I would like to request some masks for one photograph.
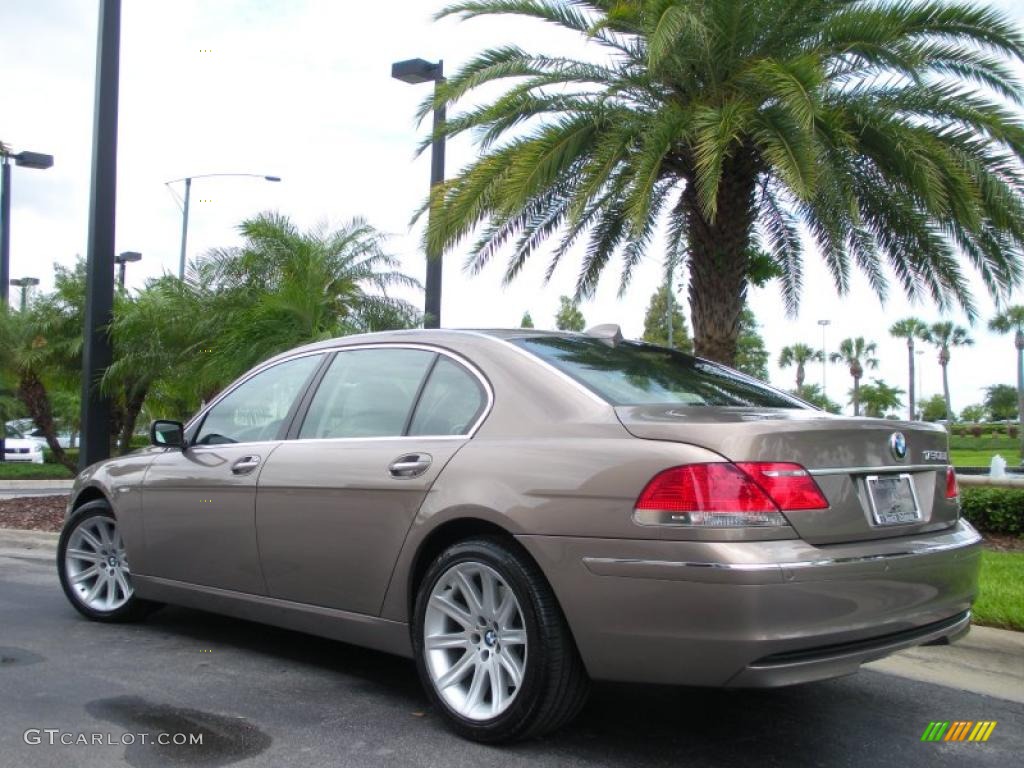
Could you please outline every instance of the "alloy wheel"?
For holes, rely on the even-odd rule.
[[[70,534],[64,558],[64,566],[67,583],[81,603],[92,610],[104,612],[114,611],[126,604],[133,595],[129,566],[122,538],[113,519],[103,516],[91,516],[83,519]]]

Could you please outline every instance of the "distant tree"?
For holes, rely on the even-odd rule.
[[[584,330],[586,325],[585,319],[579,308],[578,303],[569,297],[564,295],[559,297],[560,306],[555,318],[556,328],[560,330],[564,330],[580,332]]]
[[[961,422],[975,423],[983,421],[986,415],[986,409],[984,405],[978,404],[973,404],[963,408],[960,415]]]
[[[985,390],[984,406],[989,416],[992,421],[1006,421],[1018,418],[1018,410],[1017,393],[1014,386],[1003,384],[990,385]]]
[[[531,315],[529,311],[525,311],[523,315],[521,321],[520,328],[534,328],[534,324]]]
[[[866,416],[877,418],[883,418],[889,413],[902,406],[903,402],[901,397],[905,391],[889,385],[884,381],[876,379],[871,383],[860,386],[858,395]],[[850,390],[851,402],[855,391]]]
[[[822,392],[821,386],[817,384],[806,384],[797,390],[793,390],[793,394],[810,403],[830,413],[837,414],[841,413],[841,408],[839,404],[826,397]]]
[[[644,341],[662,346],[670,346],[675,349],[689,353],[693,352],[693,345],[685,318],[680,308],[678,301],[674,299],[672,303],[671,321],[672,327],[672,345],[668,341],[668,325],[666,318],[668,311],[668,287],[663,284],[651,297],[645,316],[643,337]]]
[[[829,361],[846,365],[853,380],[853,384],[851,402],[854,409],[854,415],[860,415],[860,400],[859,396],[860,380],[863,376],[865,367],[872,369],[877,369],[879,362],[875,355],[878,346],[873,342],[866,342],[863,336],[841,340],[839,347],[839,351],[831,354]]]
[[[816,349],[806,344],[798,342],[790,346],[784,347],[781,351],[778,362],[779,368],[786,368],[796,365],[796,390],[800,391],[804,385],[806,363],[820,362],[824,359],[821,349]]]
[[[765,381],[769,379],[767,364],[769,359],[769,355],[763,339],[759,333],[759,325],[753,312],[748,305],[744,305],[739,317],[739,334],[737,340],[736,369],[760,380]]]
[[[1018,410],[1018,432],[1022,454],[1024,458],[1024,306],[1017,305],[1008,307],[990,320],[989,325],[990,330],[1004,335],[1010,333],[1014,333],[1014,342],[1017,354],[1017,388]]]
[[[915,420],[917,411],[916,406],[915,368],[916,364],[915,341],[924,340],[928,327],[925,322],[915,317],[908,317],[895,323],[890,327],[889,332],[893,337],[905,339],[908,347],[908,388],[909,394],[908,411],[910,420]]]
[[[924,401],[921,408],[922,412],[922,420],[929,422],[935,422],[946,418],[946,403],[944,398],[941,394],[936,394]]]
[[[939,362],[942,370],[943,388],[943,393],[946,405],[946,419],[951,423],[955,418],[955,414],[952,409],[948,378],[948,368],[951,348],[973,345],[973,341],[968,334],[967,330],[948,321],[933,323],[925,332],[924,339],[939,350]]]

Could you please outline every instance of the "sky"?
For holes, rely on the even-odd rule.
[[[390,236],[389,246],[407,272],[422,279],[424,268],[419,227],[410,228],[410,218],[424,199],[429,183],[429,152],[415,159],[414,149],[429,127],[416,125],[414,115],[430,84],[409,85],[390,78],[391,62],[408,58],[443,59],[449,73],[487,46],[514,43],[536,52],[580,53],[583,45],[570,34],[528,20],[431,21],[444,2],[421,0],[357,3],[328,0],[123,0],[116,249],[142,252],[143,261],[127,265],[129,289],[165,272],[176,273],[180,246],[182,184],[168,181],[211,173],[252,173],[258,176],[198,179],[192,184],[188,252],[191,259],[211,248],[240,244],[236,224],[261,210],[279,210],[302,227],[337,226],[359,215]],[[56,162],[49,171],[13,168],[11,275],[40,277],[42,290],[53,285],[53,263],[71,265],[87,243],[98,3],[81,0],[4,0],[0,7],[2,95],[0,99],[0,138],[15,149],[53,153]],[[775,365],[781,347],[799,341],[821,347],[820,320],[829,319],[824,345],[831,351],[844,337],[861,336],[877,343],[881,366],[867,375],[907,389],[906,343],[888,336],[891,323],[910,314],[931,322],[943,318],[930,303],[910,304],[895,284],[884,306],[858,275],[847,295],[839,296],[812,249],[805,260],[805,288],[798,317],[786,317],[777,285],[751,290],[749,298],[771,356],[770,377],[774,384],[791,389],[795,372]],[[476,276],[463,271],[466,247],[445,256],[442,320],[445,327],[516,327],[527,310],[538,327],[552,327],[560,294],[572,294],[580,258],[566,258],[548,285],[542,281],[547,259],[540,252],[511,286],[503,286],[501,259]],[[970,329],[975,346],[954,350],[949,372],[954,409],[982,401],[986,385],[1016,382],[1014,341],[988,333],[985,322],[996,310],[978,281],[974,282],[981,320]],[[665,274],[657,242],[620,299],[618,269],[610,267],[594,298],[581,306],[588,324],[618,323],[627,337],[640,337],[647,303]],[[826,380],[829,397],[845,403],[851,381],[842,365],[810,367],[808,382]],[[921,361],[921,391],[926,398],[942,391],[936,351],[927,347]],[[447,167],[450,175],[476,157],[470,139],[449,141]],[[993,3],[1024,25],[1024,6],[1008,0]],[[266,182],[262,175],[280,176],[281,183]],[[966,325],[967,319],[955,313],[948,318]]]

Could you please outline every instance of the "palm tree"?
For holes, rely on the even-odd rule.
[[[781,369],[796,365],[796,390],[801,391],[804,385],[805,375],[805,364],[815,362],[821,362],[823,358],[823,351],[802,343],[796,343],[782,349],[779,357],[778,364]]]
[[[287,216],[266,212],[243,222],[239,228],[245,243],[239,248],[213,250],[190,265],[186,279],[195,305],[205,309],[196,320],[203,323],[204,348],[213,350],[203,356],[207,396],[259,361],[299,344],[353,333],[411,327],[420,321],[418,313],[410,303],[387,294],[392,287],[419,288],[418,281],[398,271],[398,261],[384,250],[384,237],[362,219],[354,219],[334,231],[321,226],[307,232],[300,231]]]
[[[1024,463],[1024,306],[1017,305],[1006,308],[990,320],[989,325],[990,330],[1002,334],[1014,333],[1014,341],[1017,352],[1017,387],[1019,434],[1021,442],[1022,463]]]
[[[779,268],[785,305],[794,313],[800,298],[804,249],[799,226],[807,227],[840,292],[846,292],[852,268],[861,269],[879,296],[887,294],[886,265],[909,296],[930,295],[942,309],[957,303],[972,317],[976,312],[962,264],[977,268],[992,293],[1001,295],[1020,281],[1024,223],[1024,130],[1003,97],[1020,102],[1024,95],[1012,72],[1012,60],[1024,59],[1024,39],[1016,22],[994,10],[965,3],[826,0],[458,0],[437,15],[466,18],[507,14],[551,23],[585,39],[596,54],[591,60],[528,52],[513,44],[484,51],[446,81],[420,107],[421,118],[441,106],[468,105],[439,129],[447,136],[473,133],[481,146],[478,158],[430,195],[426,252],[442,253],[479,228],[466,267],[475,273],[507,248],[506,280],[512,280],[547,237],[556,237],[547,276],[569,252],[584,252],[576,298],[589,297],[612,258],[621,259],[623,288],[660,230],[667,236],[667,260],[688,268],[691,317],[696,354],[733,365],[745,292],[759,251],[767,252]]]
[[[851,402],[853,406],[855,416],[860,415],[860,380],[863,376],[865,367],[876,370],[880,361],[875,357],[877,346],[874,342],[866,342],[863,337],[856,337],[842,340],[839,345],[839,351],[831,354],[829,359],[833,363],[841,363],[847,365],[853,381],[853,387],[851,393]]]
[[[915,355],[915,340],[923,340],[928,328],[925,322],[915,317],[908,317],[894,323],[888,331],[893,337],[906,339],[908,350],[909,372],[909,400],[908,404],[909,420],[916,420]]]
[[[943,386],[943,395],[945,403],[947,422],[951,424],[954,420],[955,415],[952,409],[948,380],[948,365],[950,361],[950,349],[954,347],[960,347],[973,345],[973,341],[965,328],[955,325],[951,322],[945,321],[931,324],[925,333],[924,340],[935,346],[939,351],[938,359],[942,370]]]
[[[901,389],[891,386],[881,380],[876,379],[872,382],[861,386],[858,395],[861,402],[864,406],[864,412],[866,416],[877,418],[884,418],[886,414],[903,405],[901,396],[905,393]]]

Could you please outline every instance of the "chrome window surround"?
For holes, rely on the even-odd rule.
[[[272,440],[247,443],[230,443],[230,447],[281,442],[368,441],[391,440],[408,440],[471,439],[493,409],[494,395],[490,382],[477,366],[461,355],[445,348],[426,343],[394,342],[376,342],[319,348],[261,364],[233,383],[186,423],[184,431],[186,435],[195,425],[200,425],[208,412],[233,391],[254,377],[274,366],[299,358],[316,355],[325,355],[363,349],[418,349],[446,356],[467,369],[479,382],[486,396],[486,402],[474,424],[465,435],[431,435],[336,438],[296,438],[288,440]],[[224,446],[213,446],[189,445],[188,449],[216,448]],[[305,390],[298,397],[305,395]]]

